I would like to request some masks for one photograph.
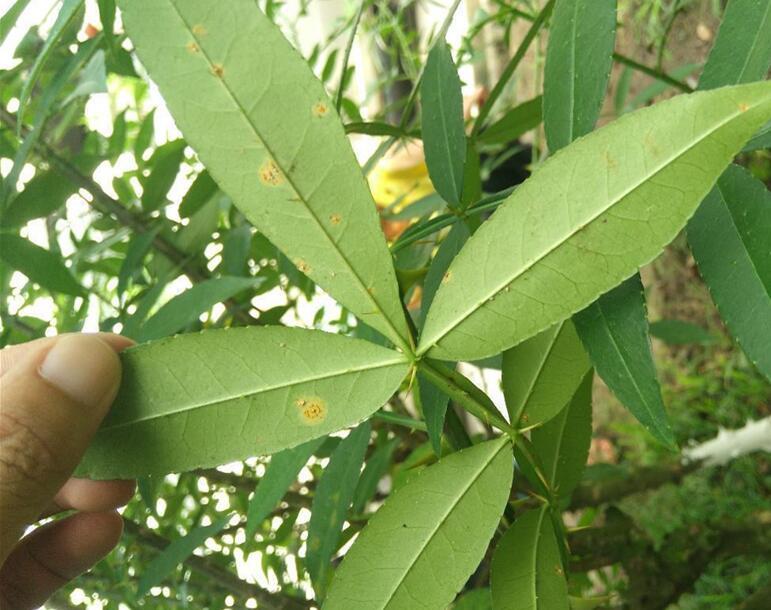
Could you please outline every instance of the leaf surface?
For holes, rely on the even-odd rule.
[[[544,507],[529,511],[520,516],[502,537],[494,553],[491,566],[491,587],[494,609],[499,610],[569,610],[567,585],[562,567],[559,549],[548,507]]]
[[[80,466],[79,475],[94,478],[130,478],[218,465],[250,456],[272,454],[360,422],[387,401],[406,374],[410,365],[402,354],[359,340],[314,331],[277,327],[222,329],[175,337],[138,346],[122,352],[123,377],[118,396]]]
[[[513,472],[512,453],[507,439],[496,439],[455,453],[424,469],[396,491],[370,520],[344,559],[334,578],[324,606],[326,610],[355,608],[359,610],[416,608],[444,610],[464,584],[483,557],[490,539],[498,523],[508,496]]]
[[[257,529],[262,522],[276,507],[309,459],[326,438],[320,437],[275,454],[271,457],[264,474],[261,478],[249,503],[247,511],[246,540],[252,540]]]
[[[567,320],[557,324],[533,337],[504,352],[502,368],[502,385],[510,420],[516,428],[529,428],[548,421],[566,406],[591,366],[572,322]]]
[[[421,84],[421,127],[427,168],[432,182],[437,192],[453,207],[458,207],[461,202],[466,146],[461,85],[449,46],[445,43],[439,42],[432,46],[427,59]]]
[[[575,139],[592,131],[598,117],[609,79],[616,34],[616,0],[557,0],[552,17],[544,73],[543,115],[545,131],[549,148],[552,153],[569,144]]]
[[[593,374],[586,373],[570,402],[558,415],[542,426],[532,431],[531,437],[532,445],[540,459],[548,485],[560,499],[567,499],[581,479],[588,456],[592,433],[592,388]]]
[[[733,165],[721,176],[717,186],[704,201],[688,228],[688,240],[699,270],[728,329],[750,359],[767,378],[771,379],[771,278],[771,249],[768,244],[771,233],[771,195],[764,185],[743,168]]]
[[[338,116],[323,87],[304,60],[252,0],[239,0],[213,5],[207,0],[126,0],[120,3],[125,25],[138,54],[160,90],[188,143],[194,148],[214,179],[248,218],[306,274],[367,323],[380,331],[405,350],[409,350],[407,327],[390,258],[373,201]]]
[[[623,405],[660,441],[672,448],[676,446],[675,441],[663,402],[650,347],[643,289],[639,276],[635,274],[615,289],[601,297],[590,306],[573,317],[575,325],[593,364],[602,378]]]
[[[671,345],[702,344],[710,344],[715,342],[715,337],[702,327],[696,324],[682,320],[674,319],[664,319],[649,323],[649,334]]]
[[[306,565],[316,592],[317,599],[322,599],[327,586],[328,571],[333,557],[337,549],[342,527],[344,523],[358,483],[371,432],[370,422],[364,422],[343,439],[333,452],[315,491],[312,506],[312,512],[308,528],[306,559]]]
[[[448,360],[472,360],[487,357],[512,346],[580,310],[651,260],[675,237],[736,151],[771,115],[771,83],[759,83],[682,96],[631,113],[577,141],[548,160],[498,208],[494,215],[477,230],[449,267],[449,280],[441,285],[428,314],[417,353]],[[629,147],[630,140],[641,142],[641,146]]]
[[[76,296],[81,296],[85,293],[82,288],[65,265],[61,257],[39,246],[20,236],[13,234],[3,233],[0,237],[0,259],[10,267],[24,274],[32,281],[54,292],[59,292]]]
[[[699,88],[705,90],[732,84],[747,83],[765,78],[771,61],[771,6],[768,0],[731,0],[726,8],[717,37],[699,81]]]
[[[538,126],[542,120],[543,114],[543,98],[539,96],[518,105],[510,110],[502,117],[483,131],[477,138],[480,143],[487,144],[502,144],[514,141],[528,131]]]

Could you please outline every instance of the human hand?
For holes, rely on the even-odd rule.
[[[104,333],[96,335],[75,334],[43,339],[3,349],[0,353],[0,607],[4,610],[23,610],[40,606],[61,586],[93,565],[116,545],[122,531],[122,519],[115,509],[128,501],[134,492],[134,483],[129,481],[94,481],[70,477],[115,397],[120,381],[120,363],[116,353],[132,344],[129,339]],[[74,509],[75,514],[40,527],[21,539],[24,529],[42,518]]]

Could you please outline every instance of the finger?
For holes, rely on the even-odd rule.
[[[136,486],[134,481],[115,480],[105,481],[96,481],[78,478],[70,478],[59,491],[49,505],[37,518],[43,518],[51,516],[65,510],[75,510],[87,512],[102,512],[116,509],[128,503],[134,494]]]
[[[120,380],[120,364],[115,350],[97,337],[77,334],[63,336],[39,349],[25,354],[0,380],[0,512],[3,516],[0,526],[0,561],[6,557],[20,530],[35,519],[46,507],[74,470],[115,396]]]
[[[88,569],[111,550],[117,543],[122,532],[122,518],[115,512],[79,513],[65,519],[53,522],[39,528],[24,538],[13,551],[0,570],[0,607],[16,610],[25,610],[39,607],[59,588],[70,580]]]
[[[17,362],[26,355],[30,353],[41,349],[50,348],[51,344],[66,335],[52,337],[47,337],[21,344],[8,346],[0,350],[0,377],[13,367],[15,362]],[[111,333],[94,333],[89,335],[100,339],[109,345],[117,352],[134,345],[134,341],[127,337]]]

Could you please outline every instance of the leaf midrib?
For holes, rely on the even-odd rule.
[[[383,603],[383,608],[387,608],[396,593],[404,582],[414,566],[421,558],[439,531],[455,508],[462,500],[488,467],[495,459],[508,445],[508,441],[502,440],[498,449],[493,452],[489,458],[483,463],[457,497],[456,501],[451,504],[437,522],[435,527],[426,540],[426,543],[421,547],[402,572],[402,576],[398,580],[388,596]]]
[[[764,100],[755,104],[746,110],[735,112],[685,147],[664,161],[653,171],[647,174],[630,188],[623,192],[607,205],[567,234],[544,252],[525,265],[512,277],[485,294],[483,298],[475,303],[445,329],[435,334],[436,337],[415,352],[420,356],[434,347],[453,330],[481,308],[489,299],[493,298],[525,273],[552,253],[561,247],[587,226],[591,224],[648,182],[654,177],[716,132],[732,122],[738,117],[761,104],[767,102]]]
[[[386,322],[393,334],[390,338],[402,348],[407,354],[412,351],[405,340],[395,327],[393,322],[375,297],[370,293],[362,279],[343,251],[339,249],[332,237],[324,226],[304,195],[298,189],[290,173],[280,167],[287,181],[293,190],[300,198],[324,236],[338,254],[359,285],[360,290],[373,305]],[[259,140],[274,161],[278,164],[278,160],[272,149],[261,135],[257,127],[253,122],[249,114],[230,88],[223,75],[218,81],[241,113],[254,134]],[[178,8],[174,0],[167,0],[188,32],[198,44],[201,55],[211,68],[214,64],[200,39],[192,32],[192,28]],[[255,1],[255,10],[261,10]]]
[[[551,340],[548,348],[545,352],[536,372],[530,383],[523,402],[517,413],[516,418],[512,418],[516,423],[515,425],[519,428],[521,418],[525,411],[527,410],[528,402],[532,396],[535,387],[544,370],[545,365],[554,349],[558,338],[564,324],[564,322],[558,323],[560,328],[556,330]]]
[[[251,391],[234,393],[211,401],[203,401],[191,404],[161,413],[156,413],[143,417],[135,418],[131,420],[113,425],[108,424],[102,427],[100,431],[110,431],[145,422],[190,412],[202,408],[215,407],[233,401],[302,384],[324,380],[336,377],[389,367],[407,363],[405,359],[395,351],[396,357],[392,360],[380,361],[376,364],[365,365],[289,381],[266,386]]]

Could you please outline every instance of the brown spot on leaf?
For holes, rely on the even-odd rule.
[[[739,103],[738,107],[741,112],[745,112],[749,109],[749,105],[745,103]]]
[[[443,276],[441,283],[444,284],[448,283],[451,280],[452,274],[449,270]]]
[[[331,224],[335,225],[339,225],[342,219],[340,215],[338,214],[331,214],[329,218]]]
[[[191,41],[187,43],[186,47],[187,51],[193,54],[197,53],[200,51],[200,47],[198,45],[195,41]]]
[[[222,78],[224,74],[224,67],[220,64],[213,64],[211,68],[211,73],[217,77]]]
[[[320,398],[314,397],[296,399],[295,403],[299,410],[301,419],[306,423],[311,425],[320,423],[326,419],[327,413],[327,408],[326,403]]]
[[[314,104],[312,108],[312,112],[314,116],[319,118],[324,116],[328,113],[329,109],[328,105],[324,102],[320,101]]]
[[[298,270],[305,274],[309,273],[311,269],[310,265],[305,261],[302,259],[297,259],[296,263],[295,263]]]
[[[195,24],[191,29],[192,33],[196,36],[201,36],[206,35],[207,31],[204,25],[200,24]]]
[[[272,159],[269,159],[264,162],[259,171],[259,177],[261,182],[266,185],[273,186],[277,186],[283,183],[284,177],[280,169]]]

